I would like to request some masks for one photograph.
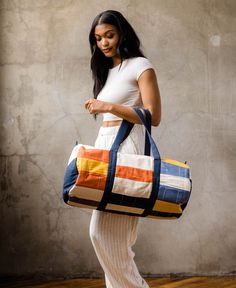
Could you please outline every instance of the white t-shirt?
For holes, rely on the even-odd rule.
[[[98,100],[104,101],[131,107],[142,107],[142,100],[137,81],[140,75],[146,70],[150,68],[154,69],[153,65],[150,62],[147,58],[141,57],[136,57],[123,60],[122,65],[120,64],[110,69],[109,68],[108,76],[106,82],[104,86],[100,92],[97,97]],[[111,113],[103,113],[103,121],[121,120],[123,119]]]

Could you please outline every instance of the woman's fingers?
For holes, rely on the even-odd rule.
[[[89,98],[86,102],[85,100],[85,104],[84,104],[86,109],[88,110],[91,115],[92,109],[92,103],[93,99],[90,98],[90,100]]]
[[[88,105],[91,103],[91,99],[87,99],[89,100],[85,101],[85,107],[87,110]]]
[[[86,103],[84,104],[86,109],[88,110],[90,114],[95,113],[99,113],[103,111],[104,109],[105,102],[97,100],[93,98],[91,98],[84,102]]]

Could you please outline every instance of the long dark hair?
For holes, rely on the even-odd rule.
[[[125,18],[120,12],[113,10],[107,10],[97,15],[94,20],[89,34],[89,40],[91,52],[92,56],[90,62],[90,66],[92,71],[92,75],[94,82],[93,90],[94,98],[96,99],[99,93],[105,84],[108,74],[108,70],[112,67],[113,63],[111,57],[106,57],[102,52],[97,46],[95,35],[95,27],[100,24],[108,24],[113,25],[117,28],[119,35],[119,41],[118,45],[117,50],[121,58],[121,66],[123,61],[123,60],[134,57],[145,57],[140,48],[140,41],[134,30]],[[94,117],[96,120],[96,113]]]

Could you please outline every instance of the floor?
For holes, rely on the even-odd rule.
[[[227,277],[189,277],[181,278],[177,277],[165,278],[146,278],[150,288],[236,288],[236,277],[229,276]],[[0,287],[9,288],[27,287],[48,288],[96,288],[105,288],[104,279],[72,279],[70,280],[58,280],[54,281],[32,280],[20,280],[14,281],[10,280],[6,281],[1,280]]]

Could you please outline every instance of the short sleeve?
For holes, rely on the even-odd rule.
[[[151,68],[155,70],[154,66],[153,66],[147,58],[142,57],[138,57],[138,62],[136,68],[136,79],[138,82],[138,79],[142,73],[146,70]]]

